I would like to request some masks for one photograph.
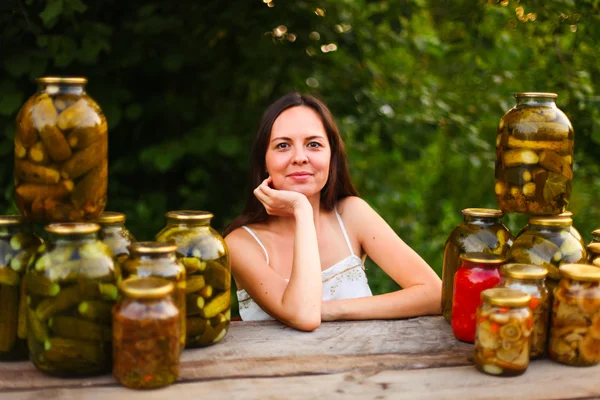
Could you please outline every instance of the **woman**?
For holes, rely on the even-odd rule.
[[[242,320],[261,320],[274,318],[296,329],[310,331],[319,327],[321,321],[372,319],[390,319],[440,313],[441,280],[423,259],[399,238],[383,219],[365,202],[360,198],[350,179],[343,142],[330,112],[324,104],[312,96],[290,93],[273,103],[264,114],[251,151],[251,183],[254,190],[249,196],[245,210],[225,231],[225,239],[230,250],[233,275],[237,285]],[[404,289],[395,292],[373,296],[369,288],[364,270],[367,255]]]

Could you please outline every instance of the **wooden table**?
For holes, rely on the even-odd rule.
[[[417,399],[507,399],[585,399],[600,398],[600,366],[581,368],[565,366],[546,360],[533,361],[525,375],[513,378],[502,378],[485,375],[476,371],[469,360],[473,351],[472,346],[455,340],[448,324],[440,317],[423,317],[405,320],[325,323],[312,334],[296,331],[276,322],[233,322],[230,331],[220,344],[204,349],[189,349],[182,354],[180,380],[167,388],[149,391],[135,391],[123,387],[110,375],[78,379],[65,379],[50,377],[38,372],[30,362],[0,363],[0,399],[54,399],[145,399],[201,400],[208,399]]]

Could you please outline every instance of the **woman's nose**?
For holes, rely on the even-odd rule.
[[[296,164],[300,165],[308,163],[308,159],[305,152],[302,150],[299,150],[295,151],[292,161],[293,164]]]

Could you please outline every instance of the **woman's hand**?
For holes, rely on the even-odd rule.
[[[273,179],[269,176],[254,190],[254,194],[259,201],[264,205],[266,211],[269,215],[286,217],[295,216],[299,208],[308,206],[310,207],[308,200],[304,194],[292,191],[272,189],[269,185]]]

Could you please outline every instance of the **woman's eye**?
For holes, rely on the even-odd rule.
[[[278,149],[284,149],[288,147],[289,147],[288,143],[283,142],[276,145],[277,150]]]
[[[321,144],[317,142],[311,142],[307,144],[309,145],[307,146],[315,148],[320,147],[321,147]]]

